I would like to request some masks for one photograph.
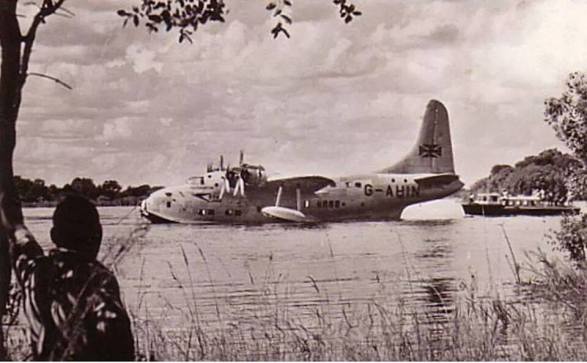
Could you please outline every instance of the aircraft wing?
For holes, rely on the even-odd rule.
[[[304,176],[302,177],[296,177],[277,179],[272,180],[267,182],[266,187],[277,190],[281,186],[285,190],[295,190],[299,188],[301,193],[305,194],[309,194],[321,189],[329,185],[331,186],[335,186],[334,180],[325,177],[317,176]]]
[[[317,191],[329,185],[335,186],[335,182],[331,179],[319,176],[306,176],[302,177],[296,177],[277,179],[269,181],[263,187],[263,191],[270,191],[270,195],[273,200],[260,210],[264,215],[291,222],[311,223],[316,222],[314,217],[304,214],[301,210],[302,201],[301,198],[305,195],[312,195]]]

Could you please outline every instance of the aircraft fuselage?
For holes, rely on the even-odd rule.
[[[312,193],[304,192],[309,189],[299,184],[292,185],[270,182],[259,185],[247,186],[242,193],[240,190],[222,193],[222,177],[213,172],[204,176],[205,185],[187,185],[165,188],[154,193],[140,206],[144,216],[155,222],[202,223],[255,223],[276,222],[275,218],[264,214],[262,208],[275,205],[279,193],[279,206],[291,210],[296,210],[308,217],[308,221],[382,220],[399,219],[404,208],[409,205],[447,196],[459,190],[463,185],[456,176],[440,183],[431,183],[421,182],[429,175],[423,174],[368,174],[332,179],[334,185],[330,184]]]

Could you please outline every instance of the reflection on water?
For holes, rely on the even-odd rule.
[[[540,247],[548,251],[543,235],[559,225],[557,217],[464,218],[454,202],[434,207],[439,211],[422,213],[427,219],[417,220],[418,207],[411,210],[405,221],[325,224],[311,227],[282,224],[255,226],[189,225],[152,225],[147,233],[117,267],[122,289],[127,305],[136,311],[148,312],[150,318],[168,330],[180,329],[191,321],[185,317],[197,317],[198,324],[209,329],[234,326],[247,327],[275,317],[275,307],[284,318],[316,324],[322,313],[351,326],[358,320],[360,307],[382,301],[419,312],[425,319],[422,323],[440,344],[445,338],[438,327],[448,322],[455,310],[457,297],[463,290],[472,291],[478,296],[512,296],[516,293],[512,288],[513,276],[506,257],[510,254],[501,229],[502,224],[512,243],[517,259],[523,261],[524,253]],[[101,208],[100,213],[104,226],[106,246],[114,240],[128,235],[139,222],[138,212],[129,208]],[[45,247],[49,247],[50,209],[25,209],[28,224]]]

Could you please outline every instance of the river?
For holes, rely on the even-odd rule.
[[[400,301],[417,310],[432,313],[449,308],[455,295],[464,289],[474,290],[478,296],[496,296],[507,297],[512,294],[515,277],[512,267],[509,240],[514,257],[522,264],[527,263],[526,252],[540,249],[551,251],[545,235],[559,226],[560,217],[464,217],[457,200],[448,199],[410,207],[405,210],[401,221],[340,223],[307,227],[284,224],[253,226],[208,225],[147,225],[145,230],[136,232],[141,223],[137,209],[122,207],[99,208],[105,233],[103,251],[130,244],[131,248],[123,253],[116,270],[127,307],[147,315],[165,330],[181,329],[186,322],[186,311],[197,309],[198,323],[213,329],[225,324],[242,323],[248,319],[262,319],[268,312],[268,298],[298,319],[309,318],[317,306],[342,307],[377,299]],[[26,222],[45,248],[51,246],[48,239],[52,209],[25,209]],[[128,238],[132,231],[141,238]]]

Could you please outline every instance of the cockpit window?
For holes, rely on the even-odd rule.
[[[355,187],[360,188],[362,187],[362,183],[360,182],[355,182]]]
[[[168,197],[171,197],[172,195],[172,193],[171,192],[167,192],[164,194]]]
[[[204,185],[204,177],[202,176],[196,176],[188,178],[188,183],[191,185],[197,186],[198,185]]]

